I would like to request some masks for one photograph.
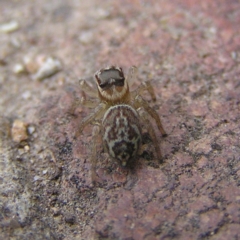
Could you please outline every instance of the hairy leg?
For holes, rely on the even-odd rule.
[[[142,108],[140,107],[144,108],[145,111],[155,120],[159,130],[163,136],[167,136],[167,135],[161,123],[160,117],[159,116],[155,110],[149,106],[149,105],[141,96],[137,95],[135,99],[134,104],[135,108]]]
[[[138,70],[136,66],[132,66],[129,70],[127,75],[127,79],[130,89],[131,87],[135,81],[137,76]]]
[[[157,156],[156,156],[160,163],[161,161],[162,163],[162,156],[158,141],[153,127],[151,123],[148,119],[146,112],[145,113],[142,109],[138,109],[138,112],[142,119],[144,123],[146,128],[150,135],[152,139],[156,153]]]
[[[142,82],[140,86],[135,90],[132,93],[133,97],[135,97],[142,94],[145,91],[147,91],[150,95],[153,101],[156,101],[156,97],[154,91],[154,90],[150,82],[149,81],[146,81]]]
[[[88,96],[96,98],[98,97],[98,93],[96,89],[91,87],[85,80],[80,80],[79,83],[82,91],[88,95]]]
[[[98,100],[94,100],[90,99],[88,99],[88,101],[84,95],[79,102],[80,102],[80,104],[85,106],[89,108],[95,108],[99,103],[99,101]]]
[[[98,97],[98,93],[97,93],[96,89],[92,88],[85,80],[80,80],[79,82],[82,92],[82,98],[75,98],[74,101],[71,106],[69,110],[68,109],[69,114],[74,115],[74,112],[76,108],[80,105],[83,105],[87,107],[94,108],[97,106],[98,102],[96,99],[96,101],[92,100],[86,100],[86,95],[90,96],[91,97],[97,98]]]
[[[97,154],[97,143],[100,132],[100,127],[98,126],[94,126],[93,128],[92,135],[92,139],[91,156],[91,165],[92,163],[91,170],[91,176],[92,182],[96,182],[97,180],[96,170]]]
[[[148,91],[153,101],[156,101],[156,97],[154,91],[154,90],[150,82],[151,81],[143,81],[139,87],[135,90],[132,93],[132,94],[134,98],[138,95],[141,95],[143,91]],[[137,67],[133,66],[129,69],[128,77],[127,75],[128,81],[130,85],[130,87],[135,80],[136,80],[138,71]]]
[[[75,136],[77,138],[82,132],[86,125],[94,121],[102,115],[103,115],[104,112],[106,108],[106,105],[104,103],[101,103],[95,108],[94,112],[85,117],[81,122],[78,130]]]

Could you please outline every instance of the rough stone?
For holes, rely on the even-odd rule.
[[[0,222],[1,229],[0,239],[44,239],[143,239],[147,240],[160,239],[207,239],[220,240],[240,238],[239,220],[240,130],[240,86],[239,81],[240,69],[239,65],[240,57],[240,2],[235,0],[227,1],[210,0],[200,1],[189,0],[159,1],[95,1],[49,1],[1,1],[0,22],[6,23],[13,19],[22,26],[16,31],[1,33],[0,44]],[[160,165],[154,157],[151,145],[151,139],[148,140],[150,146],[131,169],[123,169],[103,152],[99,142],[98,159],[96,169],[99,179],[95,186],[91,181],[91,172],[90,149],[92,138],[92,126],[88,126],[78,138],[74,137],[80,121],[92,111],[80,105],[73,112],[71,108],[75,99],[83,96],[78,82],[78,78],[85,78],[90,81],[93,74],[99,69],[108,65],[120,65],[126,72],[131,65],[139,66],[139,75],[133,89],[144,80],[150,79],[157,95],[157,102],[151,103],[157,111],[168,134],[167,138],[162,138],[154,124],[164,160]],[[51,56],[61,62],[61,71],[56,74],[46,75],[52,80],[31,81],[31,77],[37,72],[41,56]],[[28,147],[19,149],[11,136],[11,130],[14,119],[20,119],[35,129],[27,138]],[[22,62],[28,71],[24,74],[13,73],[14,66]],[[148,94],[143,94],[148,101]]]

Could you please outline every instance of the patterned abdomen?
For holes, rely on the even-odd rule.
[[[111,157],[118,160],[122,166],[126,165],[128,161],[135,157],[137,153],[141,143],[141,130],[139,122],[138,115],[135,109],[128,105],[123,104],[121,105],[117,105],[109,108],[106,112],[103,118],[102,124],[103,128],[103,136],[104,146],[108,152]]]

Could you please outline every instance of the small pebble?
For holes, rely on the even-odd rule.
[[[11,131],[12,138],[14,142],[20,143],[22,141],[27,140],[28,136],[27,131],[27,124],[22,121],[18,119],[16,119],[13,123]]]
[[[41,177],[39,176],[34,176],[34,181],[37,181],[41,179]]]
[[[13,217],[12,218],[10,221],[10,223],[9,227],[12,229],[16,229],[21,227],[21,225],[18,221],[18,220]]]
[[[25,68],[26,68],[27,72],[32,73],[30,74],[36,73],[39,68],[39,64],[35,61],[34,60],[32,56],[27,55],[25,56],[24,56],[23,60]]]
[[[66,214],[65,217],[65,222],[69,224],[74,224],[76,220],[75,216],[70,214]]]
[[[33,126],[29,126],[28,129],[27,129],[29,134],[32,135],[35,131],[35,127]]]
[[[56,207],[54,207],[52,208],[53,214],[54,216],[58,216],[60,213],[60,209]]]
[[[90,43],[93,39],[93,32],[91,31],[84,31],[80,34],[79,39],[79,41],[84,44],[86,44]]]
[[[17,74],[20,74],[25,72],[26,71],[25,67],[21,64],[16,64],[13,69],[13,72]]]
[[[105,19],[109,17],[110,16],[110,12],[105,9],[101,8],[99,8],[95,10],[95,17],[100,20],[101,19]]]
[[[17,21],[13,20],[7,23],[1,24],[0,27],[0,32],[9,33],[15,31],[19,28],[19,25]]]
[[[11,38],[10,42],[12,45],[14,47],[18,49],[21,47],[21,43],[19,39],[14,37],[15,38]]]
[[[233,51],[232,53],[231,51],[231,56],[233,60],[237,60],[238,56],[237,52]]]
[[[24,151],[27,152],[29,152],[30,148],[28,145],[25,145],[24,147]]]
[[[57,60],[50,57],[46,59],[46,60],[43,64],[38,70],[36,74],[35,74],[33,78],[36,80],[42,80],[53,75],[61,70],[61,65],[60,61]]]
[[[23,99],[27,100],[30,99],[31,95],[31,92],[30,91],[26,91],[21,95]]]

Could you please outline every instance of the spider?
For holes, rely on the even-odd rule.
[[[128,74],[125,78],[122,68],[115,66],[110,66],[100,70],[95,73],[95,80],[97,85],[97,89],[93,89],[85,80],[80,80],[80,84],[83,92],[83,96],[81,100],[81,104],[93,108],[95,108],[93,112],[84,118],[80,124],[79,129],[76,135],[77,136],[81,134],[86,125],[91,123],[95,123],[92,134],[92,151],[91,155],[92,169],[92,179],[96,179],[96,174],[95,170],[97,155],[97,143],[99,135],[101,135],[105,152],[108,152],[111,158],[117,160],[124,168],[130,161],[134,160],[141,150],[142,146],[142,124],[144,124],[152,139],[157,157],[161,161],[162,157],[157,138],[153,127],[148,118],[147,114],[151,116],[156,122],[158,128],[162,135],[166,137],[166,134],[161,123],[160,118],[156,111],[149,106],[148,102],[141,97],[142,92],[147,90],[153,101],[156,101],[156,97],[152,86],[149,81],[145,81],[135,90],[130,92],[128,82],[132,82],[136,79],[137,73],[137,69],[135,66],[131,67]],[[85,93],[91,97],[98,98],[100,101],[92,100],[86,100]]]

